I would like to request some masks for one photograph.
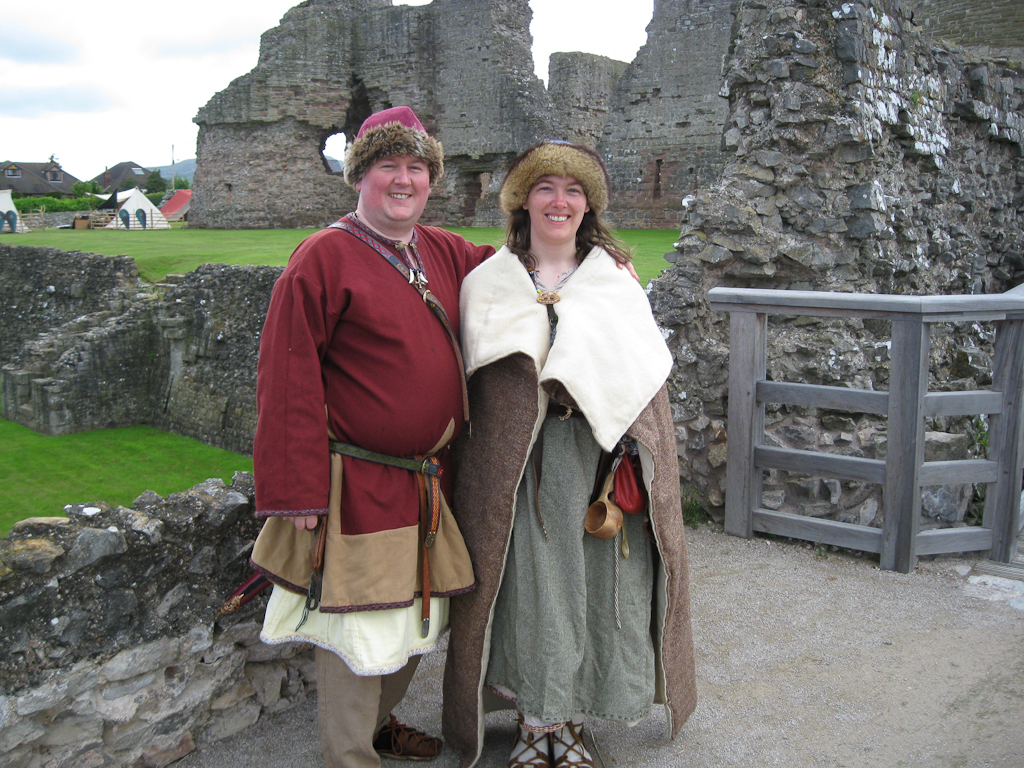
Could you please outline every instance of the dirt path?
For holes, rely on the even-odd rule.
[[[605,766],[849,768],[920,766],[930,768],[1021,768],[1024,764],[1024,583],[970,575],[971,560],[946,558],[924,562],[910,575],[879,571],[870,559],[823,551],[799,543],[731,538],[712,525],[689,532],[699,704],[676,742],[668,743],[662,710],[633,729],[597,721],[591,727]],[[230,768],[259,764],[300,768],[324,765],[318,753],[315,707],[309,704],[261,721],[254,728],[178,763],[181,767]],[[442,655],[426,658],[398,715],[421,728],[439,732]],[[505,766],[514,728],[507,712],[489,716],[483,766]],[[459,763],[448,749],[432,766],[453,768]]]

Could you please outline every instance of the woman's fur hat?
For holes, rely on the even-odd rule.
[[[499,193],[499,202],[503,211],[510,215],[524,205],[531,189],[540,177],[550,175],[575,178],[583,186],[589,207],[599,216],[608,205],[610,183],[606,169],[599,155],[589,148],[564,141],[545,140],[527,149],[513,161]]]
[[[344,176],[346,183],[354,187],[378,159],[391,156],[415,156],[428,164],[431,186],[444,176],[444,157],[441,143],[429,136],[420,121],[408,106],[392,107],[376,113],[364,121],[357,134],[357,138],[348,148],[345,159]]]

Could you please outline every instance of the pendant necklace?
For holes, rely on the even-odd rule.
[[[535,270],[529,270],[529,274],[535,286],[538,295],[537,302],[544,305],[552,305],[560,301],[560,297],[558,292],[565,284],[569,278],[576,270],[578,266],[574,266],[562,274],[554,286],[549,288],[541,282]]]

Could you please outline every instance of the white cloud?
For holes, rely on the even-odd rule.
[[[104,94],[94,89],[64,86],[45,88],[14,88],[0,87],[0,107],[4,116],[31,119],[57,114],[68,114],[101,112],[112,106],[111,100]]]
[[[107,166],[129,160],[146,166],[169,165],[173,148],[175,160],[194,158],[198,127],[191,121],[200,108],[233,80],[249,72],[258,61],[261,34],[275,25],[299,0],[178,0],[174,3],[117,5],[108,9],[82,4],[80,0],[48,0],[42,3],[6,3],[0,18],[0,60],[4,60],[0,108],[0,159],[35,162],[56,153],[68,172],[80,178],[93,178]],[[550,52],[580,50],[629,61],[646,39],[644,29],[651,17],[653,0],[636,0],[628,4],[614,0],[531,0],[536,68],[545,75]],[[427,0],[395,0],[395,5],[425,5]]]
[[[79,49],[77,45],[44,32],[15,22],[0,18],[0,58],[20,63],[37,64],[72,64],[79,58]]]
[[[253,42],[251,35],[243,37],[236,36],[218,39],[202,43],[189,43],[183,44],[175,43],[159,46],[156,50],[158,55],[168,58],[216,55],[226,53],[231,53],[244,50],[251,50]]]

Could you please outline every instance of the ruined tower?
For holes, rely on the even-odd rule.
[[[354,204],[354,196],[337,173],[331,173],[322,152],[326,138],[341,131],[351,140],[363,119],[376,110],[396,105],[412,105],[428,130],[444,143],[449,175],[432,200],[427,218],[461,221],[473,219],[476,203],[486,192],[492,170],[548,130],[550,110],[542,83],[534,74],[529,27],[531,13],[527,0],[436,0],[426,7],[392,6],[390,0],[308,0],[286,13],[279,26],[263,34],[258,66],[209,100],[194,120],[200,126],[191,224],[208,228],[246,228],[320,226],[331,221]]]
[[[626,69],[616,91],[613,106],[600,145],[612,179],[614,191],[612,206],[618,227],[676,228],[681,221],[681,198],[701,185],[711,183],[723,169],[727,156],[722,150],[722,133],[728,114],[728,102],[719,95],[722,81],[722,63],[732,40],[733,13],[738,0],[655,0],[653,18],[648,27],[648,41]]]
[[[426,126],[444,144],[448,176],[431,197],[424,220],[452,225],[501,225],[504,221],[496,198],[508,160],[541,138],[564,138],[597,147],[608,163],[615,193],[607,216],[617,226],[678,227],[681,197],[697,184],[712,180],[724,164],[721,147],[727,104],[719,96],[723,56],[728,52],[736,0],[656,0],[645,47],[631,64],[581,52],[552,55],[548,90],[534,74],[529,0],[437,0],[423,7],[392,6],[391,0],[308,0],[285,14],[279,26],[263,35],[258,66],[211,99],[194,120],[200,125],[192,225],[213,228],[323,226],[354,205],[354,195],[321,155],[326,138],[341,131],[351,139],[362,120],[374,110],[401,104],[412,106]]]

